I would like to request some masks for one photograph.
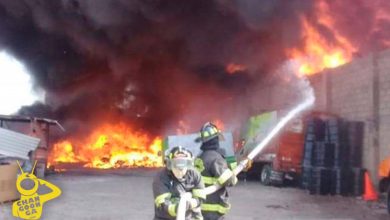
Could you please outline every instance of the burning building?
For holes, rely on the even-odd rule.
[[[31,0],[2,0],[0,4],[0,47],[24,61],[33,76],[36,86],[46,91],[45,102],[25,107],[18,113],[25,115],[41,116],[58,119],[67,129],[66,134],[58,134],[48,161],[52,164],[64,162],[81,163],[88,167],[109,168],[143,166],[162,166],[159,160],[162,136],[180,131],[195,132],[205,120],[222,120],[225,129],[234,130],[248,115],[265,109],[288,108],[301,98],[302,92],[298,82],[306,76],[345,64],[362,55],[387,48],[390,44],[390,3],[385,0],[364,1],[360,0],[332,1],[325,0],[313,1],[248,1],[244,0],[228,1],[217,0],[161,1],[91,1],[65,0],[61,1]]]

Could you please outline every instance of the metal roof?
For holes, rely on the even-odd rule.
[[[9,115],[0,115],[0,121],[4,121],[19,122],[30,122],[35,121],[47,123],[50,125],[57,125],[61,130],[65,131],[65,130],[59,122],[55,120],[44,118],[31,117],[27,116]]]
[[[24,159],[29,159],[28,156],[28,152],[36,149],[37,148],[40,141],[40,139],[20,133],[6,129],[2,128],[0,128],[0,154],[10,157],[14,157]]]

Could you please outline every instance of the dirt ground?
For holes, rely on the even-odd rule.
[[[82,220],[115,220],[120,219],[149,220],[153,218],[153,202],[151,186],[153,177],[156,171],[146,170],[138,170],[129,172],[105,172],[93,173],[89,172],[67,173],[52,175],[46,179],[61,188],[63,193],[60,197],[45,204],[42,219],[49,220],[59,220],[63,219]],[[304,191],[294,188],[282,188],[261,186],[257,181],[242,181],[230,190],[231,196],[232,210],[227,216],[226,220],[277,220],[282,219],[325,220],[381,220],[390,219],[383,203],[368,203],[358,198],[348,198],[337,196],[313,196]],[[0,205],[0,220],[16,219],[11,216],[11,202]]]

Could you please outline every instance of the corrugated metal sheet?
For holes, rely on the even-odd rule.
[[[0,154],[10,157],[15,157],[23,159],[28,159],[28,152],[37,148],[40,141],[40,139],[23,134],[6,129],[2,128],[0,128]]]

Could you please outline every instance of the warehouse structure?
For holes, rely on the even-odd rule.
[[[367,168],[371,173],[372,177],[377,180],[377,171],[380,161],[390,156],[390,50],[377,52],[364,57],[355,59],[351,62],[338,68],[327,70],[320,74],[314,75],[311,79],[312,84],[315,89],[316,99],[315,109],[321,111],[331,112],[349,120],[360,121],[365,122],[363,153],[363,166]]]
[[[362,161],[362,166],[369,170],[373,179],[378,180],[377,172],[380,161],[390,156],[390,50],[387,50],[373,53],[366,56],[356,58],[344,65],[333,69],[327,69],[322,72],[308,77],[311,85],[314,89],[316,99],[314,110],[317,111],[335,114],[347,120],[364,122],[364,129]],[[267,80],[263,80],[258,87],[257,95],[247,102],[254,104],[249,110],[249,114],[275,109],[289,109],[297,104],[300,98],[295,91],[299,91],[294,82],[280,80],[280,78],[271,76]],[[257,103],[261,103],[261,108],[260,110]]]

